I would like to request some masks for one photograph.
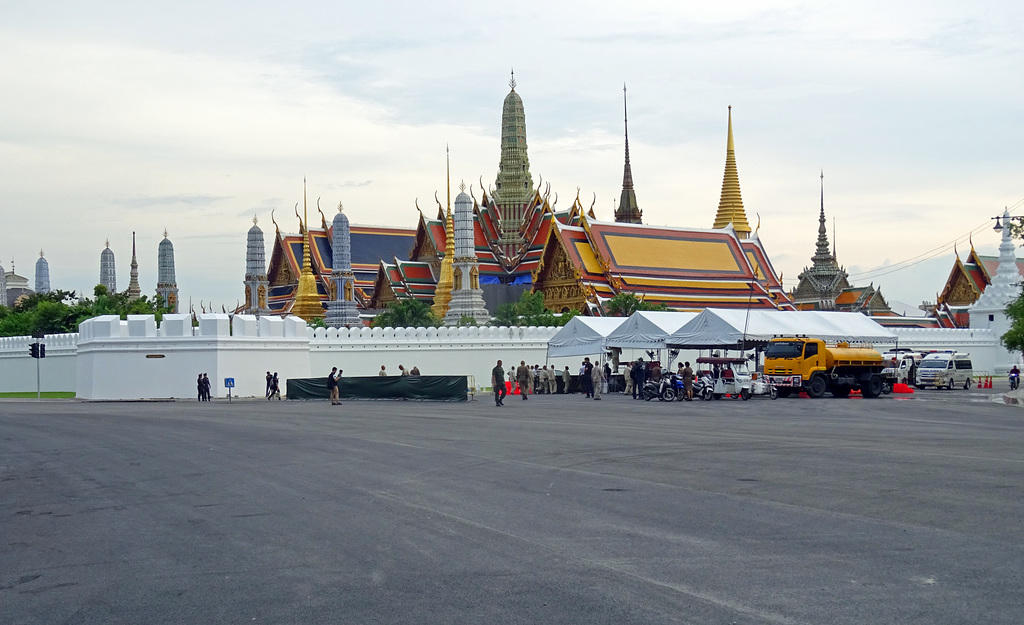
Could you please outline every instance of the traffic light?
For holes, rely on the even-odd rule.
[[[38,348],[39,358],[45,358],[46,354],[45,349],[45,344],[40,343]]]
[[[32,343],[29,345],[30,349],[30,356],[33,358],[40,358],[40,343]]]

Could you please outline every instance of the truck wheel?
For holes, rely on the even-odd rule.
[[[824,377],[820,375],[814,375],[807,384],[806,389],[807,395],[812,398],[821,398],[824,394],[827,388],[827,383]]]
[[[861,392],[863,397],[868,398],[874,398],[879,396],[882,392],[883,382],[880,376],[876,375],[872,375],[868,380],[861,385]]]

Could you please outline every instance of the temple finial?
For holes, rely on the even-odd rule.
[[[258,224],[258,217],[254,214],[253,220],[253,224],[254,226]]]
[[[105,243],[106,248],[109,248],[110,246],[109,239],[107,239]]]
[[[41,258],[44,257],[44,251],[41,249],[39,254]]]
[[[511,74],[511,78],[509,82],[509,85],[512,91],[514,91],[517,83],[516,82],[514,76],[514,68],[512,68]]]
[[[339,201],[338,207],[338,211],[339,213],[343,212],[343,204],[340,202]]]
[[[165,239],[168,238],[168,232],[166,228],[165,228],[163,232],[163,235]]]

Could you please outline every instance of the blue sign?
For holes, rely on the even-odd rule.
[[[234,378],[225,378],[224,380],[224,384],[225,388],[234,388],[235,386],[235,382]]]

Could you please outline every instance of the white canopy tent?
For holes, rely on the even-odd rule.
[[[622,317],[599,317],[577,316],[572,319],[551,338],[548,343],[548,357],[584,356],[604,353],[605,348],[605,340],[607,336],[621,325],[627,319]]]
[[[753,348],[779,336],[809,336],[833,342],[895,343],[896,335],[890,330],[883,327],[866,315],[854,312],[717,309],[708,308],[665,338],[665,344],[672,347],[691,348]]]
[[[623,322],[619,327],[609,334],[605,340],[605,346],[633,349],[642,349],[649,350],[666,348],[666,338],[696,317],[698,313],[692,312],[669,312],[637,311]]]

